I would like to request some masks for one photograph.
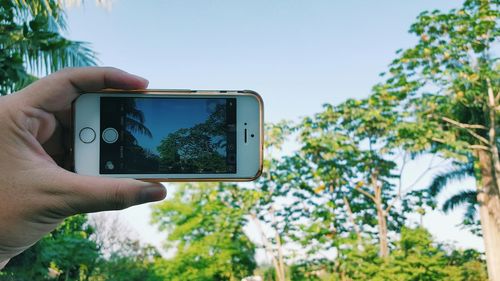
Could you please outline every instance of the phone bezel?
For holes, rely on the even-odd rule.
[[[74,171],[80,174],[124,178],[133,178],[151,181],[249,181],[258,178],[262,172],[263,160],[263,101],[259,94],[253,91],[246,90],[242,91],[216,91],[194,90],[151,90],[108,90],[83,94],[73,102],[73,141]],[[111,97],[122,96],[144,96],[155,98],[168,97],[191,98],[216,97],[237,99],[237,154],[237,172],[233,174],[99,174],[100,124],[100,97],[107,96]],[[79,131],[85,127],[93,128],[96,133],[96,140],[91,144],[84,144],[79,138]],[[243,133],[243,124],[246,115],[247,129],[255,134],[255,138],[248,138],[248,143],[244,144]],[[248,120],[259,120],[254,122]]]

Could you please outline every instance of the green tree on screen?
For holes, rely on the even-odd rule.
[[[214,111],[210,115],[205,122],[197,124],[191,128],[182,128],[170,134],[162,140],[158,148],[160,156],[160,170],[170,173],[183,172],[201,172],[205,171],[216,172],[227,172],[226,163],[226,153],[225,151],[227,143],[226,116],[226,107],[221,104],[217,104]]]

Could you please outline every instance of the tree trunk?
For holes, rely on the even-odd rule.
[[[69,267],[66,271],[65,275],[65,279],[63,280],[68,281],[69,280],[70,272]]]
[[[389,256],[388,239],[388,234],[386,217],[383,209],[380,201],[378,204],[377,202],[377,216],[378,220],[379,240],[379,249],[380,247],[379,253],[380,257],[385,258]]]
[[[488,138],[489,144],[491,151],[491,159],[493,166],[493,171],[494,179],[496,183],[497,192],[500,192],[500,155],[498,151],[497,140],[497,124],[496,120],[497,116],[497,107],[498,105],[497,98],[493,92],[493,87],[491,83],[490,79],[486,79],[486,84],[488,87],[488,114],[490,126],[488,130]],[[499,221],[497,218],[497,224]]]
[[[283,281],[285,281],[286,280],[285,267],[284,259],[281,242],[281,238],[278,232],[278,228],[274,227],[276,231],[275,233],[275,237],[278,255],[278,261],[280,272],[281,277]],[[274,207],[271,207],[270,209],[271,217],[272,215],[273,226],[276,226],[277,224],[275,217]]]
[[[276,257],[275,253],[272,246],[267,238],[258,218],[257,218],[256,214],[252,213],[251,217],[254,221],[261,236],[262,241],[264,245],[265,249],[270,255],[272,263],[276,273],[277,281],[286,281],[285,279],[284,272],[285,274],[284,266],[284,262],[280,262]],[[278,253],[282,253],[280,248]],[[281,249],[281,245],[280,243],[280,247]],[[277,231],[276,228],[275,231]]]
[[[386,213],[383,207],[382,200],[382,186],[378,184],[378,173],[374,172],[371,176],[371,181],[374,192],[372,199],[375,205],[377,211],[379,242],[379,257],[385,258],[389,256],[388,238],[388,234]]]
[[[496,109],[497,105],[490,79],[486,79],[487,83],[488,99],[488,105],[489,124],[488,137],[489,147],[491,151],[491,157],[490,164],[493,168],[491,173],[493,182],[490,188],[489,187],[489,192],[494,194],[493,198],[488,201],[488,208],[493,217],[498,228],[500,228],[500,160],[499,151],[497,145],[496,119],[497,117]]]
[[[500,228],[496,221],[495,216],[491,208],[492,202],[498,202],[499,198],[496,186],[496,180],[493,175],[491,154],[483,150],[478,150],[479,166],[481,174],[480,177],[481,179],[478,185],[478,199],[483,238],[485,247],[486,257],[489,280],[494,281],[500,281],[500,254]]]

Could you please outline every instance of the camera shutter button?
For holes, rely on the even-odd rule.
[[[112,128],[107,128],[103,131],[102,136],[104,142],[111,144],[116,142],[118,139],[118,133],[116,129]]]

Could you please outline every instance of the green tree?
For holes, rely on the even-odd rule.
[[[400,172],[395,161],[391,159],[397,147],[394,137],[394,132],[399,117],[395,114],[384,115],[377,105],[383,106],[383,101],[374,97],[363,100],[349,100],[337,106],[325,105],[324,111],[302,121],[294,128],[302,147],[291,156],[284,157],[274,170],[270,172],[271,176],[263,179],[262,185],[263,191],[274,190],[276,198],[286,198],[287,203],[278,213],[282,218],[281,233],[286,233],[291,240],[301,241],[304,247],[310,247],[312,251],[324,250],[341,247],[344,239],[349,239],[353,233],[360,242],[364,234],[378,239],[379,252],[382,257],[387,257],[389,253],[389,231],[397,231],[403,224],[401,209],[394,208],[401,196],[396,183]],[[263,210],[269,208],[265,204]]]
[[[31,1],[9,0],[1,0],[0,6],[0,94],[3,95],[22,88],[37,78],[33,75],[47,74],[65,67],[95,65],[96,59],[95,54],[85,42],[73,41],[66,39],[61,35],[65,29],[65,16],[59,1],[55,0],[37,0]]]
[[[251,275],[256,266],[254,258],[255,247],[242,230],[247,221],[246,217],[256,198],[253,191],[244,189],[235,185],[219,183],[215,184],[205,183],[207,184],[186,184],[179,186],[175,193],[174,198],[153,207],[153,223],[157,224],[160,230],[167,232],[168,246],[175,247],[176,252],[174,258],[158,260],[157,269],[160,275],[167,280],[240,280],[244,277]]]
[[[489,275],[492,280],[500,280],[500,258],[497,254],[500,250],[500,161],[498,147],[500,84],[500,74],[498,60],[494,53],[500,32],[499,21],[500,2],[496,0],[466,0],[461,8],[447,12],[435,11],[421,13],[409,31],[420,39],[413,47],[398,51],[399,56],[391,63],[386,83],[378,86],[377,95],[389,96],[388,102],[392,103],[394,110],[404,111],[408,116],[405,125],[400,127],[399,136],[407,141],[405,145],[414,151],[437,153],[442,157],[452,158],[457,161],[466,162],[473,158],[474,173],[477,183],[477,199],[483,235],[485,241]]]
[[[120,281],[155,281],[164,280],[154,271],[154,265],[156,260],[162,257],[156,248],[150,245],[144,245],[137,240],[132,238],[130,234],[132,230],[120,220],[118,216],[108,215],[104,213],[91,216],[90,224],[96,229],[91,238],[99,247],[99,259],[96,268],[88,279],[91,281],[103,281],[107,280]]]
[[[66,219],[59,227],[29,249],[11,260],[0,274],[0,280],[46,280],[79,281],[87,280],[92,281],[105,281],[109,280],[118,281],[124,280],[156,281],[163,280],[155,273],[154,266],[155,260],[160,258],[158,251],[152,246],[144,246],[136,240],[128,238],[125,233],[112,233],[116,236],[120,235],[120,239],[114,239],[108,235],[102,236],[102,225],[95,226],[94,222],[89,222],[86,215],[78,215]],[[113,228],[116,232],[124,229]]]
[[[34,246],[12,259],[5,268],[2,276],[9,276],[13,280],[47,280],[56,278],[56,280],[81,280],[81,278],[92,275],[97,266],[100,255],[98,245],[89,238],[94,232],[94,228],[87,223],[87,217],[84,215],[77,215],[67,219],[55,230],[45,237]]]
[[[447,213],[459,207],[464,207],[465,211],[463,215],[462,226],[468,229],[475,235],[482,236],[480,226],[478,215],[477,188],[467,187],[469,188],[463,188],[446,199],[442,206],[442,210]],[[429,199],[435,202],[438,195],[442,194],[445,189],[452,183],[457,182],[457,183],[469,177],[474,177],[474,163],[472,158],[466,163],[456,162],[453,167],[445,171],[439,173],[434,176],[428,190]]]
[[[479,254],[473,250],[454,250],[450,253],[446,250],[444,246],[434,242],[432,237],[426,229],[422,228],[418,228],[414,229],[404,228],[401,233],[401,238],[396,248],[391,255],[389,262],[383,265],[377,272],[372,280],[477,280],[487,280],[485,269]],[[472,264],[479,265],[479,266],[472,266]]]
[[[257,194],[259,198],[258,202],[249,214],[256,227],[261,237],[262,246],[271,260],[273,268],[266,271],[264,275],[265,280],[269,279],[272,280],[283,281],[287,280],[287,271],[283,246],[283,225],[276,220],[276,211],[273,205],[276,201],[276,185],[270,184],[273,180],[273,174],[279,164],[279,159],[283,146],[288,140],[292,129],[290,121],[282,121],[275,124],[269,123],[265,125],[264,151],[263,170],[262,176],[255,186],[259,191]],[[274,232],[274,236],[268,232],[265,231],[262,224],[266,224],[266,226]]]
[[[170,134],[162,140],[158,148],[160,156],[160,170],[167,173],[203,172],[207,171],[211,173],[223,173],[227,172],[226,149],[227,142],[226,137],[227,133],[226,124],[226,107],[222,104],[217,104],[214,111],[210,114],[205,122],[197,124],[191,128],[182,128]]]
[[[399,239],[395,241],[394,246],[388,257],[382,259],[378,254],[378,247],[369,240],[364,239],[362,243],[363,247],[356,247],[360,243],[354,238],[350,242],[346,241],[345,247],[341,248],[334,261],[313,263],[299,263],[291,266],[291,280],[327,280],[352,281],[356,280],[371,281],[386,281],[435,280],[460,281],[470,280],[479,281],[487,281],[485,264],[480,253],[471,249],[464,250],[436,242],[427,230],[421,227],[413,228],[403,227]]]
[[[101,259],[95,272],[87,279],[93,281],[102,281],[106,280],[115,281],[160,281],[165,280],[155,271],[155,264],[157,260],[161,260],[161,256],[158,252],[157,249],[151,246],[142,246],[137,240],[128,240],[123,243],[113,246],[118,246],[122,247],[119,251],[111,253],[109,257]]]

